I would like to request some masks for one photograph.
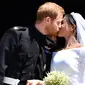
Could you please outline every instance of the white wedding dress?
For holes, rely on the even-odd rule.
[[[70,49],[58,51],[59,52],[53,52],[52,58],[50,71],[57,70],[58,71],[62,71],[66,73],[66,75],[68,75],[69,76],[71,81],[69,85],[85,85],[85,46],[82,46],[84,47]]]

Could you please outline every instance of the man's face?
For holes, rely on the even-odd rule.
[[[58,13],[57,17],[53,20],[51,19],[50,18],[50,23],[47,27],[47,28],[49,31],[49,35],[56,36],[57,36],[59,31],[60,31],[62,23],[63,18],[63,14],[62,13]]]

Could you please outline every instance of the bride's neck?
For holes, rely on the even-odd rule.
[[[71,37],[67,37],[66,40],[66,48],[72,46],[73,44],[77,44],[78,42],[74,36],[69,36]]]

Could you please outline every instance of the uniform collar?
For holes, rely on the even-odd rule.
[[[31,26],[33,27],[30,27],[30,32],[31,30],[30,34],[33,38],[37,40],[39,44],[43,46],[46,50],[52,51],[56,46],[56,42],[55,42],[49,38],[45,35],[44,35],[38,31],[36,27],[35,26]]]

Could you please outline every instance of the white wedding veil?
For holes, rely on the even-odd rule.
[[[76,13],[72,12],[71,14],[76,22],[77,35],[77,39],[80,43],[81,44],[85,45],[85,19],[82,17],[83,16],[78,13]]]

